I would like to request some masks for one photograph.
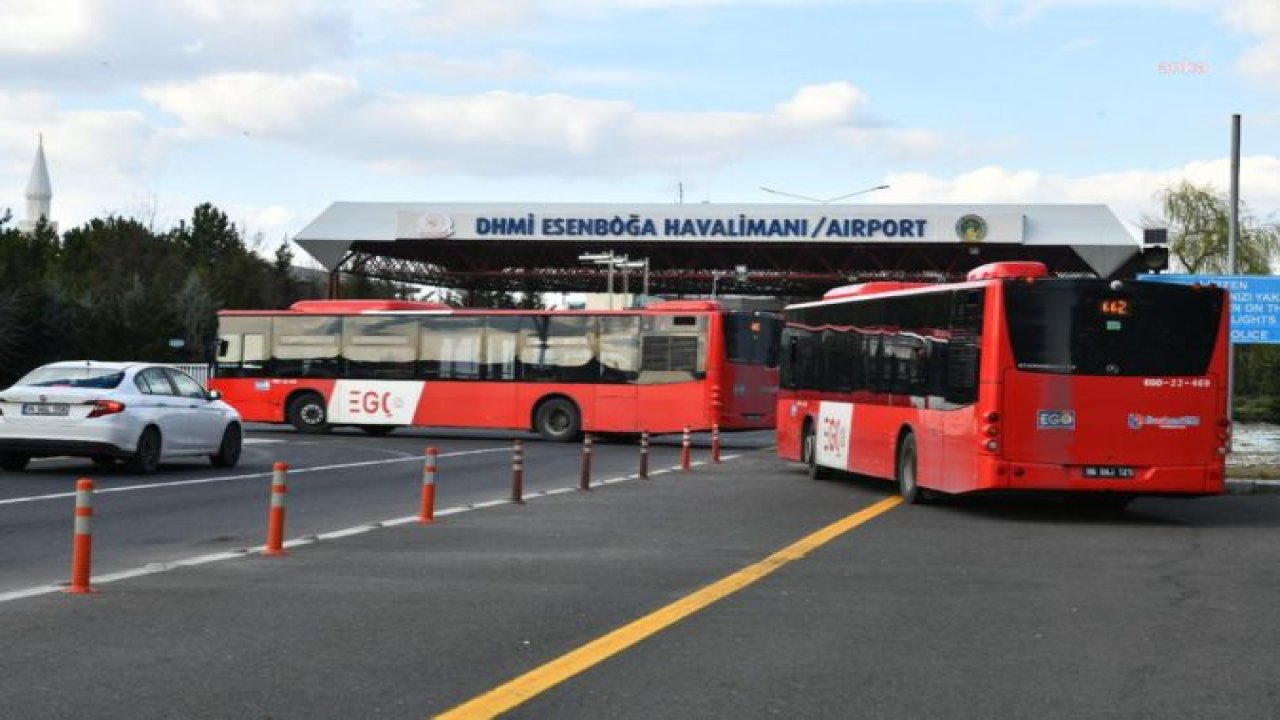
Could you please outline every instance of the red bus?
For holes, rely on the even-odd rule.
[[[1047,277],[1045,265],[1035,262],[1003,262],[978,267],[960,284],[873,282],[832,290],[821,300],[784,309],[777,435],[780,457],[805,462],[814,477],[844,471],[896,481],[907,502],[925,502],[936,493],[953,494],[992,490],[1034,490],[1097,493],[1093,496],[1120,505],[1137,495],[1208,496],[1224,492],[1224,465],[1230,434],[1228,407],[1228,303],[1221,287]]]
[[[776,314],[732,311],[710,301],[664,301],[639,309],[612,311],[539,311],[459,309],[432,303],[378,300],[297,301],[288,311],[220,311],[218,354],[210,389],[215,389],[249,421],[291,424],[302,432],[323,432],[336,425],[358,426],[377,435],[403,425],[534,430],[551,440],[571,440],[582,432],[630,434],[645,430],[656,433],[711,429],[739,430],[773,428],[776,399],[779,320]]]

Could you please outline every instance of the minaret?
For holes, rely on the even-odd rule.
[[[40,218],[49,220],[52,195],[51,185],[43,148],[43,138],[40,134],[34,163],[26,190],[26,218],[18,223],[19,232],[28,233],[34,232]],[[51,229],[56,233],[57,229],[56,223],[49,221]]]

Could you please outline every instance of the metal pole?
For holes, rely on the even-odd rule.
[[[649,282],[650,260],[646,257],[644,260],[643,283],[643,296],[647,299],[649,292]]]
[[[630,307],[631,303],[629,297],[629,269],[627,266],[627,256],[623,255],[623,261],[620,266],[622,270],[622,279],[623,289],[622,293],[624,297],[624,303],[623,307]]]
[[[1228,274],[1237,274],[1237,248],[1239,237],[1239,184],[1240,164],[1241,114],[1232,114],[1231,158],[1229,198],[1228,255]],[[1228,357],[1228,393],[1227,416],[1229,421],[1233,420],[1234,390],[1234,372],[1236,350],[1234,343],[1230,343]],[[1233,438],[1228,438],[1227,450],[1232,450]]]
[[[614,283],[613,279],[614,275],[614,258],[611,251],[608,261],[607,283],[608,301],[608,309],[613,310],[613,293]]]
[[[1231,162],[1230,173],[1228,247],[1228,264],[1227,273],[1233,275],[1237,273],[1237,249],[1239,238],[1239,185],[1240,163],[1241,119],[1240,114],[1232,114]]]

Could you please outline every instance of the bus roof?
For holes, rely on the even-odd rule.
[[[349,299],[345,300],[303,300],[295,302],[287,309],[261,310],[222,310],[217,313],[221,316],[242,315],[292,315],[296,314],[335,315],[383,314],[396,313],[421,313],[467,315],[487,314],[498,315],[537,314],[571,315],[626,314],[656,314],[710,312],[719,312],[726,309],[721,302],[709,300],[671,300],[655,302],[641,308],[625,308],[614,310],[550,310],[475,308],[459,308],[440,303],[403,300],[369,299]]]

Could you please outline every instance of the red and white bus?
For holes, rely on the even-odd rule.
[[[622,434],[712,429],[738,430],[774,427],[779,320],[776,314],[732,311],[710,301],[664,301],[639,309],[612,311],[539,311],[459,309],[432,303],[378,300],[297,301],[288,311],[220,311],[218,355],[210,389],[215,389],[249,421],[291,424],[303,432],[323,432],[336,425],[358,426],[375,435],[403,426],[532,429],[553,440],[571,440],[582,432]]]
[[[1048,277],[1044,264],[1035,262],[1003,262],[978,267],[960,284],[873,282],[832,290],[821,300],[784,309],[777,436],[780,457],[805,462],[815,478],[836,470],[895,480],[907,502],[923,502],[934,494],[1013,489],[1096,493],[1118,504],[1142,494],[1188,496],[1220,494],[1224,489],[1224,464],[1230,436],[1228,408],[1228,305],[1226,292],[1218,287]]]

